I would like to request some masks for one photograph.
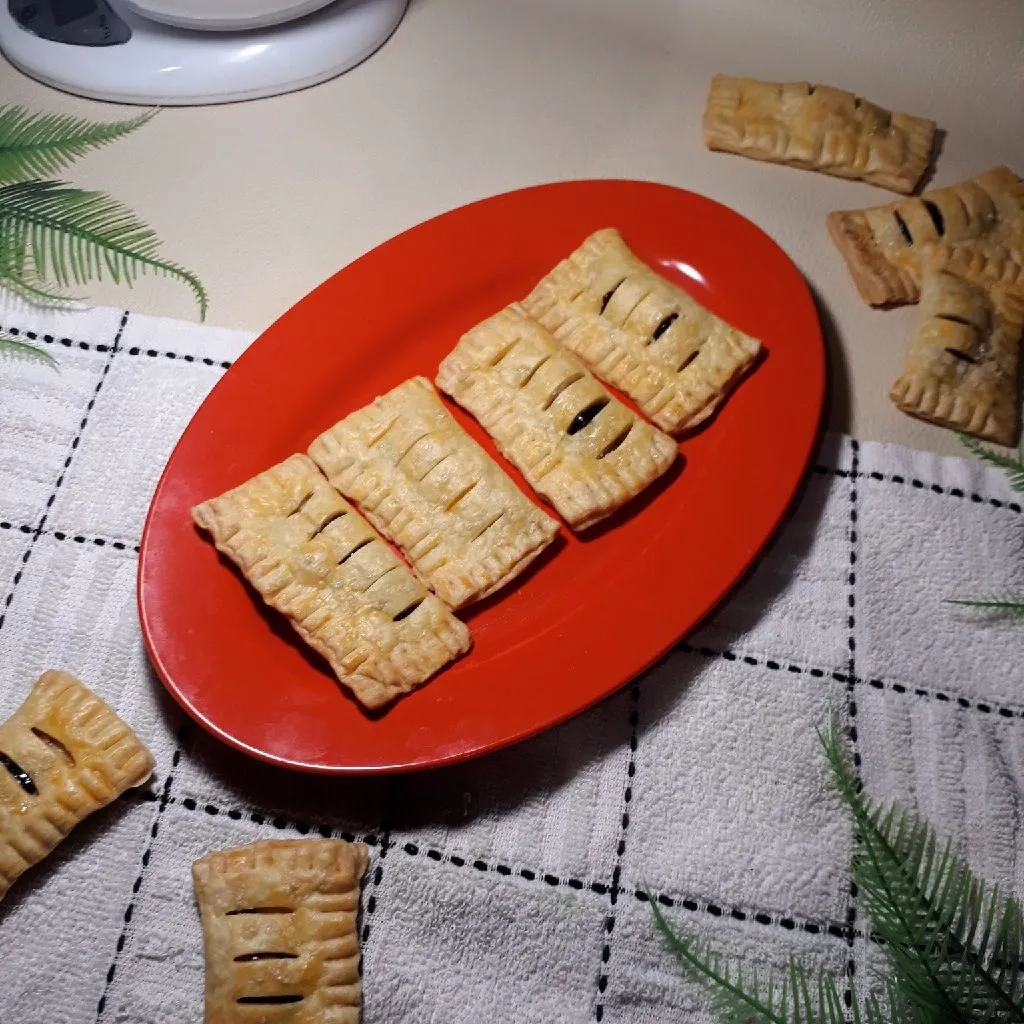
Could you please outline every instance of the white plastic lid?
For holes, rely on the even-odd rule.
[[[141,17],[177,27],[195,30],[229,31],[261,28],[293,20],[326,6],[335,0],[122,0],[123,4]]]

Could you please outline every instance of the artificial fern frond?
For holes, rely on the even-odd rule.
[[[863,907],[879,939],[883,940],[899,991],[917,1020],[998,1024],[1024,1021],[1024,981],[1018,969],[1022,954],[1020,909],[1015,900],[1002,898],[997,888],[975,877],[968,866],[953,854],[950,842],[941,847],[929,824],[894,805],[887,808],[875,807],[862,793],[833,733],[821,736],[838,790],[853,816],[857,838],[851,869]]]
[[[4,274],[3,264],[0,262],[0,289],[6,290],[36,306],[63,306],[78,300],[66,292],[50,288],[28,268],[19,276]],[[0,247],[0,260],[3,255],[2,247]]]
[[[106,123],[98,123],[64,114],[35,114],[19,106],[0,107],[0,183],[10,182],[53,175],[86,153],[125,136],[150,120],[157,111],[148,111],[126,120]]]
[[[949,599],[947,603],[971,607],[986,610],[1009,617],[1024,617],[1024,599],[1004,598],[996,598],[965,599]]]
[[[993,450],[979,442],[974,438],[965,434],[961,434],[960,439],[964,446],[976,456],[984,461],[1005,471],[1011,486],[1015,491],[1024,492],[1024,462]]]
[[[59,365],[52,355],[42,348],[6,334],[0,333],[0,357],[7,359],[41,362],[55,368]]]
[[[765,985],[754,969],[745,974],[741,965],[733,966],[719,956],[709,944],[686,939],[672,930],[655,900],[650,899],[655,924],[671,951],[690,974],[703,982],[710,994],[715,1013],[726,1024],[845,1024],[846,1018],[843,1004],[832,976],[822,971],[813,987],[804,968],[792,958],[780,980],[770,973]],[[874,1004],[876,1016],[865,1016],[866,1024],[882,1024]]]
[[[53,279],[61,289],[109,274],[114,282],[132,284],[141,273],[154,272],[178,279],[190,288],[200,308],[200,318],[205,318],[208,300],[206,291],[198,277],[184,268],[157,255],[160,243],[154,232],[123,205],[102,193],[70,187],[58,182],[30,181],[0,186],[0,277],[22,278],[31,273],[42,279]]]

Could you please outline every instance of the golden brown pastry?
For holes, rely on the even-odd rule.
[[[417,376],[350,415],[314,441],[308,452],[338,490],[357,505],[373,525],[401,548],[419,576],[449,605],[456,609],[495,592],[524,570],[557,535],[559,524],[526,498],[490,457],[454,420],[427,379]]]
[[[575,530],[582,530],[611,514],[667,470],[678,454],[676,443],[616,401],[572,353],[560,347],[551,334],[514,304],[470,330],[441,364],[436,384],[475,417],[534,489],[558,511]]]
[[[367,708],[377,708],[418,686],[471,646],[469,632],[444,603],[428,591],[356,510],[340,496],[306,455],[295,455],[237,487],[192,509],[195,522],[210,533],[218,549],[231,558],[269,605],[285,615],[302,638],[327,660],[337,676]]]
[[[267,840],[209,855],[193,863],[192,872],[202,923],[206,965],[205,1024],[358,1024],[361,1009],[360,954],[356,928],[361,880],[367,865],[367,848],[340,840]]]
[[[841,177],[862,180],[899,192],[912,193],[929,165],[936,127],[932,120],[889,111],[841,89],[804,82],[770,83],[719,74],[713,77],[703,121],[705,145],[709,148]]]
[[[539,283],[522,303],[526,312],[554,334],[556,340],[579,356],[597,376],[625,392],[658,427],[677,436],[709,417],[757,356],[761,342],[734,329],[649,268],[630,251],[618,231],[608,227],[593,234]]]
[[[128,788],[140,786],[150,778],[155,761],[131,729],[104,702],[70,674],[50,670],[40,677],[19,709],[0,726],[0,900],[23,871],[44,858],[87,816],[112,802]]]
[[[976,285],[941,270],[924,272],[920,301],[920,320],[911,338],[905,371],[891,389],[891,398],[902,411],[1003,445],[1015,445],[1018,432],[1018,367],[1021,332],[1024,321],[1024,302],[998,289],[987,294]]]
[[[922,196],[864,210],[832,212],[827,218],[828,230],[845,260],[858,291],[867,303],[874,305],[916,302],[920,292],[923,267],[940,265],[985,287],[1000,287],[1012,293],[1024,291],[1024,183],[1008,167],[1000,166],[959,184],[926,192]]]

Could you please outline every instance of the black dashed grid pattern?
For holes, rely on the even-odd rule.
[[[79,544],[138,554],[140,549],[139,544],[132,541],[113,538],[79,534],[71,534],[65,531],[41,529],[24,524],[17,524],[0,520],[0,531],[13,531],[32,536],[38,534],[39,537],[49,536],[59,541],[68,540]]]
[[[1005,509],[1019,515],[1024,509],[1018,501],[1000,499],[975,492],[967,492],[958,487],[950,487],[912,477],[908,479],[900,474],[886,474],[876,471],[862,473],[858,466],[849,470],[817,465],[811,471],[817,475],[833,476],[854,481],[860,479],[876,482],[883,482],[964,500],[968,500],[974,504],[984,504],[997,509]]]
[[[388,780],[380,824],[378,856],[370,878],[365,888],[364,911],[361,932],[361,941],[364,945],[370,937],[373,917],[378,910],[379,892],[384,875],[386,858],[390,849],[395,845],[391,838],[391,819],[397,783],[393,778]],[[360,973],[363,968],[360,962]]]
[[[856,889],[851,884],[845,920],[825,920],[784,909],[739,905],[703,894],[644,891],[622,885],[621,868],[630,829],[630,810],[636,773],[640,685],[631,685],[629,705],[629,745],[618,842],[609,878],[562,877],[533,866],[498,862],[466,852],[441,849],[392,834],[386,810],[380,828],[363,836],[331,825],[291,819],[257,807],[224,807],[196,796],[180,797],[173,792],[175,773],[184,754],[181,742],[174,752],[171,769],[159,790],[129,794],[129,798],[156,804],[148,842],[124,914],[124,923],[110,962],[96,1017],[98,1023],[105,1016],[107,993],[119,969],[132,917],[164,811],[173,804],[192,812],[269,825],[281,832],[358,840],[378,849],[374,866],[364,885],[363,942],[371,935],[374,915],[380,912],[380,890],[386,869],[399,857],[414,857],[471,871],[492,873],[516,882],[576,892],[583,898],[604,902],[602,956],[596,972],[595,1020],[606,1019],[604,996],[613,963],[616,911],[623,898],[645,903],[654,898],[661,905],[685,913],[754,923],[770,930],[797,931],[845,943],[849,950],[847,973],[851,982],[856,969],[853,954],[854,938],[871,938],[857,922]],[[860,756],[857,746],[857,695],[864,686],[906,699],[937,701],[966,712],[1016,720],[1024,718],[1024,705],[1000,704],[889,679],[861,678],[857,673],[856,618],[859,486],[876,484],[909,488],[952,500],[980,504],[1018,516],[1023,507],[1017,502],[903,475],[861,471],[859,443],[852,441],[850,469],[814,466],[811,473],[849,480],[849,570],[847,580],[847,659],[844,671],[791,662],[786,659],[681,643],[677,650],[696,658],[717,659],[780,673],[806,676],[842,687],[846,702],[849,736],[859,774]],[[11,333],[52,346],[99,352],[107,357],[63,467],[40,518],[35,524],[0,520],[0,531],[18,532],[29,539],[21,564],[0,611],[0,628],[34,546],[42,536],[130,556],[138,553],[138,542],[131,538],[88,535],[47,529],[47,517],[76,452],[116,354],[227,369],[232,363],[195,355],[135,347],[124,349],[119,345],[129,315],[125,314],[112,344],[93,343],[10,328]]]
[[[15,326],[4,327],[0,324],[0,328],[15,337],[23,337],[31,342],[57,348],[73,349],[86,352],[109,353],[116,347],[123,331],[123,322],[113,345],[92,342],[57,336],[47,333],[42,334]],[[229,360],[217,360],[209,357],[150,348],[142,349],[136,345],[122,350],[125,355],[167,359],[219,368],[225,370],[234,364]]]
[[[851,440],[852,455],[850,475],[849,514],[849,563],[847,583],[847,642],[848,650],[846,696],[848,724],[848,734],[854,762],[854,775],[859,787],[861,758],[857,745],[857,709],[855,689],[856,672],[856,580],[858,549],[858,504],[857,483],[859,475],[859,442]],[[846,913],[848,956],[846,968],[846,983],[844,989],[844,1002],[849,1013],[853,1006],[853,988],[856,971],[855,948],[855,932],[857,925],[857,886],[851,877],[849,885],[849,896]]]
[[[615,859],[608,891],[608,908],[604,921],[604,937],[597,983],[598,992],[594,1010],[595,1020],[600,1021],[604,1019],[604,994],[607,989],[618,898],[623,891],[620,887],[622,861],[625,854],[630,822],[630,812],[636,773],[636,755],[638,747],[638,737],[640,685],[636,681],[630,685],[629,713],[629,735],[625,785],[621,806],[620,832],[615,853]]]
[[[130,897],[122,917],[123,925],[117,941],[113,957],[106,972],[104,986],[97,1005],[96,1016],[97,1023],[103,1019],[106,1010],[108,993],[116,975],[121,955],[125,947],[129,927],[132,920],[138,896],[142,888],[145,874],[150,862],[154,845],[159,834],[161,820],[170,801],[176,771],[179,766],[187,733],[187,725],[179,731],[178,744],[172,755],[171,767],[165,779],[158,798],[158,804],[149,833],[149,840],[141,859],[139,873],[133,884]]]
[[[130,792],[125,796],[144,802],[158,802],[214,817],[222,815],[234,821],[249,821],[259,826],[268,825],[285,835],[318,836],[362,843],[373,848],[401,854],[410,858],[424,858],[436,863],[555,888],[563,887],[572,891],[609,899],[614,890],[617,902],[623,895],[648,904],[652,897],[662,906],[718,918],[724,917],[813,935],[825,934],[845,940],[849,930],[845,922],[793,914],[776,909],[731,904],[685,893],[654,892],[620,885],[613,887],[610,881],[556,875],[534,867],[506,863],[403,839],[389,831],[377,830],[364,834],[320,823],[287,818],[268,810],[231,807],[143,790]],[[374,870],[369,879],[370,886],[379,887],[384,878]],[[384,857],[378,855],[378,868]]]
[[[121,338],[129,319],[129,314],[126,310],[122,315],[118,329],[112,344],[107,350],[107,356],[96,384],[84,410],[80,423],[60,472],[50,492],[39,520],[31,530],[29,542],[23,553],[18,567],[0,608],[0,630],[2,630],[15,595],[39,538],[43,535],[52,507],[62,487],[80,444],[94,407],[106,381],[112,362],[118,351]],[[12,329],[10,333],[18,333]]]

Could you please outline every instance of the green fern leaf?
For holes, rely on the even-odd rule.
[[[113,282],[131,284],[143,273],[154,272],[180,280],[190,288],[199,306],[201,319],[205,319],[208,301],[205,289],[198,277],[181,266],[157,256],[160,243],[154,232],[123,205],[103,193],[73,188],[58,182],[31,181],[0,186],[0,278],[25,279],[30,273],[45,281],[53,280],[61,289],[109,274]]]
[[[64,114],[34,114],[19,106],[0,107],[0,184],[53,175],[86,153],[123,137],[149,121],[157,111],[151,110],[129,119],[106,123],[97,123]]]
[[[0,289],[7,290],[35,305],[42,306],[63,306],[79,300],[66,292],[53,289],[38,279],[39,278],[26,267],[26,272],[20,276],[16,277],[0,273]]]
[[[57,360],[44,349],[6,334],[0,334],[0,357],[7,359],[40,362],[56,369],[58,365]]]
[[[967,434],[960,434],[960,439],[963,445],[976,456],[984,461],[1005,471],[1011,486],[1015,491],[1024,492],[1024,462],[989,448]]]
[[[741,976],[733,978],[729,965],[722,965],[718,956],[708,947],[703,947],[682,937],[672,930],[655,900],[650,900],[656,927],[663,937],[670,951],[688,971],[707,983],[716,1011],[722,1019],[730,1024],[735,1021],[756,1024],[788,1024],[787,1019],[774,1012],[774,982],[769,982],[767,1002],[763,1001],[758,990],[748,990]]]
[[[941,848],[928,823],[897,807],[875,807],[861,792],[833,731],[821,736],[838,790],[853,815],[857,840],[851,867],[863,907],[890,960],[898,988],[915,1018],[923,1021],[966,1022],[986,1021],[995,1024],[1024,1021],[1024,986],[1017,967],[1022,956],[1020,909],[1015,900],[1003,898],[997,889],[976,878],[965,863],[953,855],[950,843]]]
[[[846,1024],[846,1014],[834,980],[827,972],[820,973],[816,985],[812,986],[805,969],[792,958],[780,981],[770,973],[765,988],[754,969],[745,976],[742,966],[731,967],[709,945],[685,938],[671,928],[656,901],[648,894],[656,926],[670,950],[688,974],[704,983],[710,995],[715,1013],[726,1024]]]
[[[1009,617],[1024,617],[1024,600],[1009,598],[982,598],[978,599],[949,599],[947,603],[987,610],[995,614],[1000,614]]]

